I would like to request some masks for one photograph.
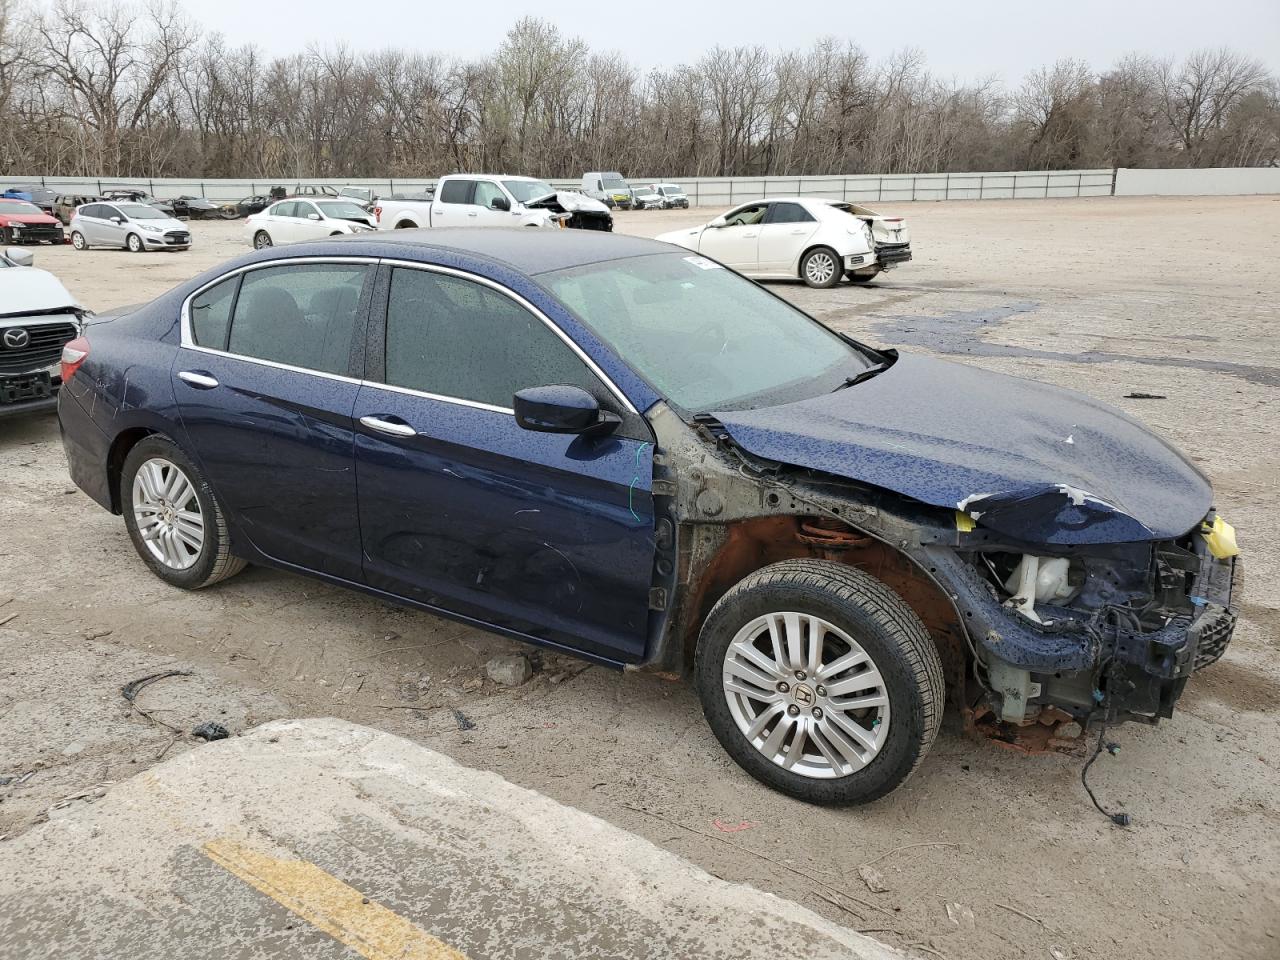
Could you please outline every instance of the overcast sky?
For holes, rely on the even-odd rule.
[[[564,33],[581,37],[595,49],[617,49],[641,69],[695,61],[712,46],[760,44],[773,49],[803,47],[824,34],[852,40],[877,59],[905,46],[922,48],[935,75],[967,79],[994,74],[1012,84],[1036,67],[1066,56],[1081,58],[1100,70],[1130,50],[1175,58],[1199,47],[1226,45],[1264,60],[1274,72],[1280,73],[1280,0],[1074,0],[1068,4],[1035,0],[1003,0],[794,3],[789,0],[740,0],[712,2],[666,0],[620,3],[615,0],[544,0],[536,6],[514,0],[485,0],[469,4],[406,0],[310,0],[306,5],[255,0],[181,0],[193,18],[239,42],[252,40],[272,54],[299,52],[309,43],[343,40],[359,51],[393,46],[474,58],[492,52],[515,19],[531,12],[556,24]]]

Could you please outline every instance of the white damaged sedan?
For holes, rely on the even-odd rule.
[[[848,210],[849,204],[817,198],[779,197],[747,202],[702,226],[670,232],[656,238],[661,241],[677,244],[713,259],[749,277],[760,279],[803,279],[810,287],[834,287],[843,277],[863,281],[873,277],[888,265],[879,263],[872,226]]]

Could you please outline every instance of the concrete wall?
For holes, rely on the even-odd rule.
[[[1280,194],[1280,168],[1144,169],[1119,168],[1116,172],[1115,196],[1158,195],[1167,196]]]
[[[905,174],[783,177],[677,178],[627,176],[633,185],[667,181],[683,184],[695,206],[724,207],[765,196],[803,195],[829,197],[870,203],[926,200],[1024,199],[1107,196],[1114,195],[1215,195],[1280,194],[1280,168],[1231,168],[1159,170],[1122,168],[1063,171],[1016,171],[934,174]],[[418,193],[434,183],[434,179],[288,179],[196,180],[172,178],[53,178],[0,176],[0,191],[10,186],[41,184],[63,193],[97,193],[120,186],[137,186],[160,198],[192,194],[222,203],[269,191],[275,185],[291,188],[298,183],[367,186],[379,194]],[[550,182],[558,188],[578,188],[580,180],[554,179]]]
[[[722,207],[766,196],[802,195],[870,202],[964,199],[1009,199],[1111,195],[1112,170],[1108,169],[1074,171],[1032,172],[1027,171],[927,174],[714,178],[672,178],[657,176],[628,176],[632,185],[675,181],[684,186],[694,205]],[[299,183],[366,186],[383,195],[420,192],[435,181],[426,179],[200,180],[149,178],[78,178],[0,177],[0,191],[10,186],[42,184],[55,191],[71,193],[96,193],[124,186],[140,187],[158,198],[192,194],[222,203],[269,191],[274,184],[290,188]],[[581,180],[554,179],[550,182],[558,188],[578,188]]]

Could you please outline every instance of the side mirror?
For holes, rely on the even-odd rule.
[[[622,422],[617,415],[601,409],[597,400],[582,388],[563,384],[526,388],[514,394],[513,404],[516,421],[521,428],[536,432],[588,435],[602,435],[610,433]]]
[[[319,221],[322,217],[317,213],[308,214],[308,219],[314,221]]]
[[[125,221],[124,217],[120,216],[114,216],[110,218],[112,222],[116,223],[118,225],[123,225]]]
[[[30,251],[24,250],[14,247],[4,249],[4,256],[14,264],[20,267],[31,267],[34,263],[34,254]]]
[[[504,196],[494,196],[490,202],[490,208],[501,211],[510,211],[511,204],[508,198]]]

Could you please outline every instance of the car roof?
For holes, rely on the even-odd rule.
[[[301,243],[270,249],[319,256],[364,253],[353,248],[368,247],[367,255],[433,261],[433,254],[459,254],[506,266],[526,275],[534,275],[594,263],[652,255],[679,252],[679,248],[650,239],[590,230],[558,229],[456,227],[372,232]]]

